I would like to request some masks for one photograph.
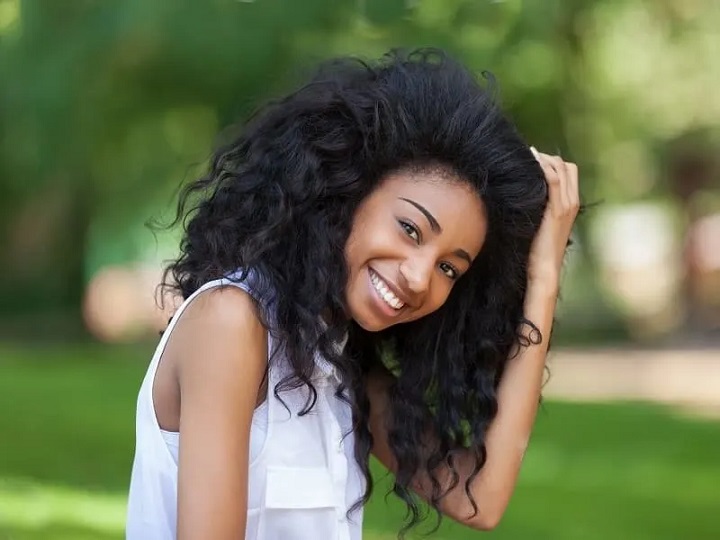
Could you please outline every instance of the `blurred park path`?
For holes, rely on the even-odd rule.
[[[544,392],[547,397],[577,401],[629,400],[658,402],[686,407],[697,412],[720,416],[720,348],[707,348],[637,349],[621,347],[588,350],[574,349],[562,349],[551,352],[549,363],[550,377]]]

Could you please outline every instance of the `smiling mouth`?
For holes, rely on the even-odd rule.
[[[390,289],[383,279],[371,269],[369,273],[372,285],[386,304],[394,310],[398,311],[404,307],[405,303],[400,300]]]

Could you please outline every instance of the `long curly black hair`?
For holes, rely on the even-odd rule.
[[[308,83],[284,98],[264,106],[245,125],[238,137],[216,153],[207,175],[183,188],[176,217],[185,227],[180,256],[166,269],[164,285],[180,292],[186,298],[206,282],[242,269],[262,277],[257,294],[273,302],[272,331],[283,341],[294,375],[282,381],[273,391],[305,384],[315,396],[312,380],[315,353],[319,351],[342,375],[343,384],[337,395],[348,395],[353,412],[356,458],[368,482],[362,505],[372,492],[368,460],[373,439],[368,428],[369,404],[363,376],[376,365],[387,365],[396,376],[390,391],[389,443],[397,462],[394,492],[409,506],[404,531],[428,515],[410,488],[413,478],[423,471],[432,474],[441,463],[453,467],[452,453],[460,446],[471,449],[476,459],[474,478],[486,461],[485,434],[497,411],[496,389],[508,358],[530,342],[520,330],[526,324],[537,330],[523,315],[529,249],[541,221],[548,195],[543,173],[526,144],[496,103],[491,76],[480,79],[440,50],[424,49],[411,52],[393,51],[374,63],[344,57],[323,64]],[[377,333],[366,332],[348,318],[344,294],[348,271],[343,253],[357,207],[392,172],[409,168],[438,167],[438,163],[472,186],[485,202],[489,224],[484,246],[469,271],[458,280],[445,304],[430,316]],[[430,505],[436,508],[445,491],[435,482]],[[340,353],[333,343],[348,334],[348,346]],[[427,448],[427,429],[434,429],[437,444]],[[464,488],[477,512],[466,483]],[[301,415],[313,407],[311,400]]]

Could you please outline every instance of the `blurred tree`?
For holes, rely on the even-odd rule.
[[[214,130],[247,111],[256,97],[277,84],[278,74],[288,70],[295,59],[293,35],[305,28],[320,33],[343,23],[354,3],[308,0],[301,3],[279,1],[190,3],[181,7],[157,2],[130,1],[121,3],[75,0],[60,3],[38,0],[15,1],[15,19],[1,26],[0,59],[3,74],[0,101],[3,116],[0,149],[0,192],[2,244],[0,263],[6,276],[0,281],[1,309],[5,316],[36,315],[38,311],[58,311],[70,322],[78,322],[85,277],[86,248],[92,224],[98,219],[122,229],[129,210],[153,200],[168,184],[168,171],[177,172],[177,163],[205,157]],[[191,140],[198,129],[202,151]]]
[[[563,2],[559,0],[255,0],[196,2],[177,4],[131,0],[119,3],[96,0],[0,0],[0,243],[0,318],[26,316],[36,322],[38,313],[58,313],[77,327],[82,292],[88,277],[88,261],[128,261],[142,257],[126,226],[156,214],[180,181],[198,173],[188,165],[204,163],[218,131],[245,115],[260,99],[279,93],[306,66],[321,58],[345,53],[374,57],[394,46],[442,45],[477,70],[489,70],[497,76],[502,101],[528,141],[543,149],[562,153],[582,165],[585,198],[618,201],[671,196],[656,155],[670,142],[699,129],[714,133],[720,122],[720,101],[703,99],[713,94],[720,78],[720,64],[713,55],[720,45],[720,4],[711,0],[681,3],[664,0]],[[586,279],[575,298],[580,302],[602,305],[605,297]],[[593,309],[594,318],[609,315],[607,310]],[[586,244],[581,222],[581,247]]]

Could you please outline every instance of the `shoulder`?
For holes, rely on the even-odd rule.
[[[237,538],[243,536],[244,515],[236,510],[247,506],[249,447],[252,420],[267,362],[267,333],[258,314],[258,308],[249,293],[233,285],[208,288],[195,296],[180,315],[172,339],[178,367],[177,371],[180,393],[180,446],[178,472],[178,536],[184,538]]]
[[[197,339],[206,340],[210,338],[226,337],[229,339],[242,333],[246,338],[248,334],[264,333],[264,327],[261,320],[259,308],[253,297],[246,291],[239,287],[231,285],[217,285],[199,293],[188,305],[177,324],[177,328],[180,332],[193,334]]]
[[[201,319],[208,324],[213,323],[226,328],[239,328],[260,322],[258,306],[252,295],[242,288],[234,285],[226,284],[212,287],[200,292],[187,307],[183,316],[190,315],[185,318]]]
[[[182,380],[182,372],[188,372],[197,375],[197,368],[204,369],[211,364],[215,373],[237,368],[246,369],[265,365],[266,359],[267,332],[262,322],[257,304],[251,295],[239,287],[231,285],[223,285],[210,288],[199,293],[188,305],[177,322],[168,346],[178,361],[178,369]]]

